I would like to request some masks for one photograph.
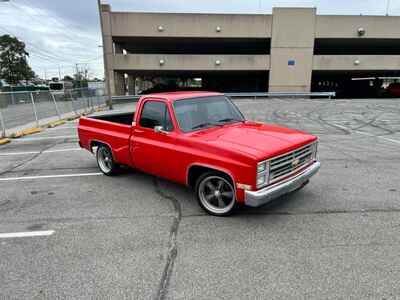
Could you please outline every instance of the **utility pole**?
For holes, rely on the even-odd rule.
[[[79,85],[78,88],[81,88],[81,79],[79,70],[78,65],[78,63],[76,63],[76,79]]]
[[[59,80],[60,81],[62,81],[61,75],[61,71],[60,66],[58,66]]]
[[[113,108],[111,90],[111,86],[110,82],[108,66],[108,62],[106,50],[104,37],[103,33],[104,31],[104,27],[102,15],[101,0],[97,0],[98,4],[99,15],[100,21],[101,32],[103,47],[103,52],[104,72],[104,77],[107,88],[108,100],[109,109],[112,110]]]
[[[386,11],[386,16],[390,15],[389,14],[390,0],[387,0]]]

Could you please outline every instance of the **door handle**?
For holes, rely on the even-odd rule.
[[[132,131],[135,133],[143,133],[144,131],[143,130],[135,129]]]

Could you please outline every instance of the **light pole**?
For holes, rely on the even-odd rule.
[[[101,33],[103,45],[103,52],[104,72],[104,77],[107,87],[108,97],[108,101],[109,109],[112,110],[113,108],[111,92],[111,88],[109,75],[108,68],[108,63],[107,52],[106,54],[107,47],[105,47],[105,43],[104,39],[103,30],[104,26],[103,22],[101,4],[101,0],[97,0],[98,4],[99,15],[100,21]]]

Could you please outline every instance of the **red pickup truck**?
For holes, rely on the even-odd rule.
[[[222,94],[210,92],[169,92],[142,96],[138,102],[136,112],[113,114],[80,118],[78,130],[80,146],[96,154],[98,166],[105,175],[114,175],[121,164],[189,186],[194,189],[200,206],[210,214],[220,216],[230,214],[239,203],[255,207],[262,205],[282,195],[302,188],[319,169],[321,164],[317,161],[317,138],[310,134],[296,130],[246,120],[231,100]]]

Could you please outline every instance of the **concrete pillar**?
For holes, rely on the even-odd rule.
[[[111,95],[115,95],[115,82],[113,64],[114,66],[113,40],[112,42],[111,14],[111,9],[110,5],[106,4],[101,4],[101,15],[102,23],[101,21],[102,28],[103,42],[103,46],[105,69],[105,81],[109,81],[109,85],[107,84],[110,88]]]
[[[114,95],[125,95],[125,82],[124,73],[120,72],[114,72]]]
[[[311,82],[313,55],[315,32],[316,12],[316,8],[274,8],[273,11],[270,65],[269,92],[309,92],[311,89]]]

